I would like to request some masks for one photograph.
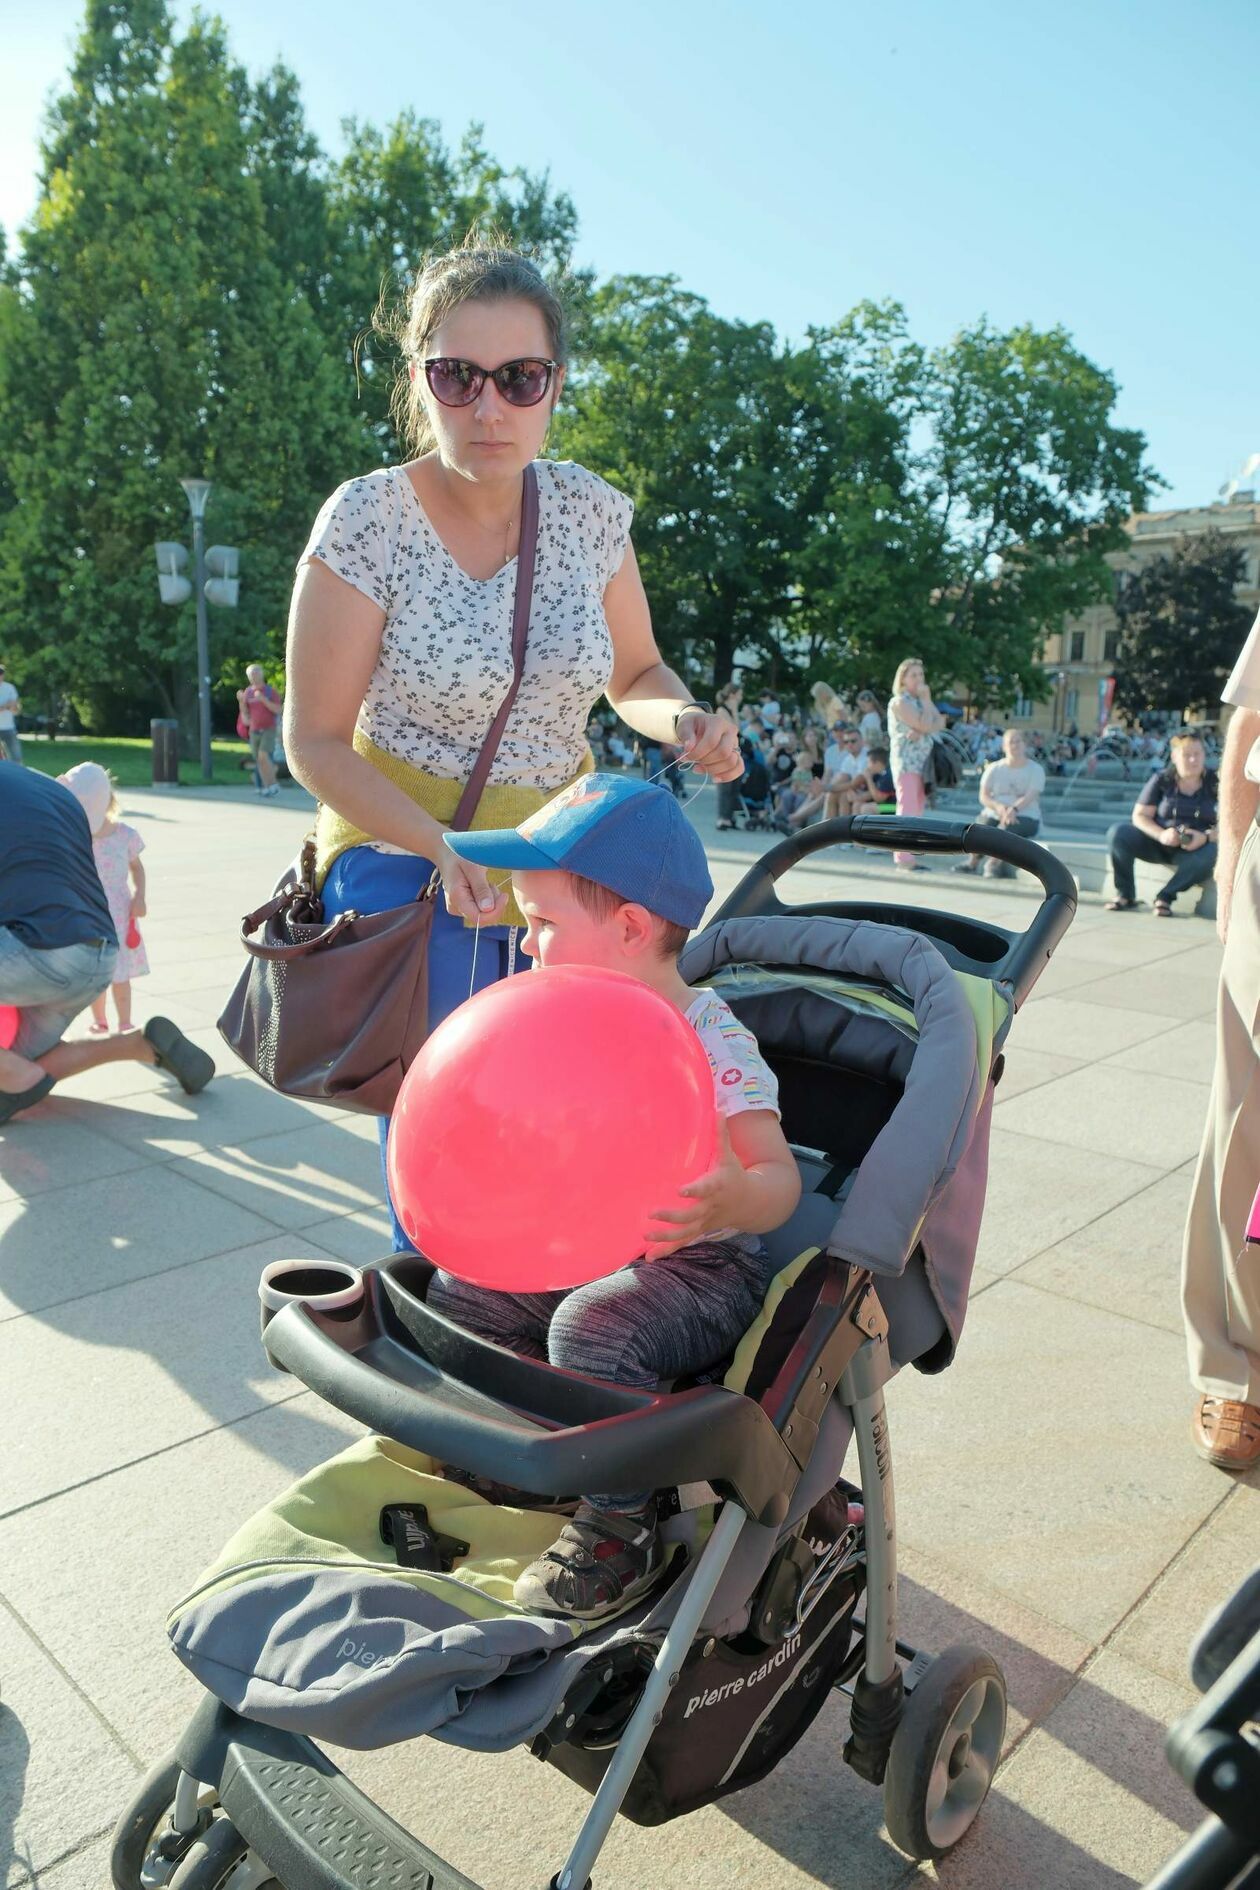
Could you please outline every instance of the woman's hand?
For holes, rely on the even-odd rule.
[[[1184,850],[1192,851],[1198,850],[1207,843],[1207,837],[1203,832],[1196,830],[1189,830],[1182,837],[1182,846]]]
[[[437,867],[441,877],[447,910],[454,916],[491,925],[499,923],[507,904],[509,888],[505,885],[497,886],[491,884],[486,869],[480,865],[460,858],[443,843]]]
[[[736,780],[742,776],[744,767],[739,751],[737,728],[726,716],[688,708],[680,713],[675,724],[676,735],[681,746],[680,761],[717,782]]]
[[[130,918],[135,921],[147,916],[147,907],[144,895],[137,893],[132,896],[130,904]]]
[[[1175,826],[1170,826],[1161,829],[1159,835],[1159,843],[1171,849],[1178,848],[1182,845],[1182,837]]]
[[[645,1238],[644,1258],[656,1260],[723,1228],[739,1225],[745,1190],[746,1170],[733,1149],[725,1116],[718,1115],[718,1152],[714,1167],[697,1180],[680,1188],[680,1201],[670,1208],[653,1211],[649,1218],[652,1224]]]

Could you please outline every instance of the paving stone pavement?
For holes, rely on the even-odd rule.
[[[930,1646],[977,1640],[1002,1661],[1012,1691],[1008,1751],[982,1819],[940,1868],[913,1867],[881,1831],[879,1798],[839,1762],[846,1710],[836,1698],[789,1760],[762,1784],[663,1831],[618,1824],[597,1875],[601,1890],[831,1887],[864,1890],[937,1881],[952,1890],[1098,1890],[1145,1882],[1197,1816],[1162,1760],[1164,1727],[1191,1702],[1185,1651],[1201,1619],[1253,1562],[1260,1533],[1260,1478],[1233,1481],[1193,1457],[1176,1281],[1181,1226],[1210,1078],[1217,942],[1204,921],[1108,915],[1090,900],[1014,1029],[995,1117],[991,1182],[969,1323],[955,1368],[938,1378],[906,1373],[888,1396],[901,1529],[903,1633]],[[268,1368],[258,1346],[253,1284],[263,1263],[284,1256],[377,1257],[388,1245],[373,1125],[282,1099],[231,1064],[212,1026],[237,965],[236,916],[256,904],[307,829],[310,803],[293,787],[273,804],[234,790],[127,792],[124,809],[147,839],[152,975],[136,988],[138,1015],[163,1010],[220,1058],[221,1076],[195,1100],[140,1066],[115,1066],[66,1084],[0,1134],[0,1370],[6,1431],[0,1490],[0,1883],[81,1890],[107,1884],[107,1833],[139,1770],[171,1745],[198,1692],[165,1648],[163,1612],[249,1511],[356,1433],[353,1425]],[[345,1759],[351,1774],[489,1890],[539,1885],[557,1868],[586,1800],[522,1752],[494,1760],[429,1742]],[[932,875],[895,876],[884,860],[844,851],[805,864],[784,881],[785,896],[932,904],[1022,927],[1033,905],[1021,887]],[[724,893],[765,847],[761,836],[714,833],[711,791],[692,810]]]

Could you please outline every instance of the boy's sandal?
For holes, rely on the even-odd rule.
[[[522,1572],[513,1586],[516,1604],[532,1613],[594,1619],[616,1612],[656,1584],[665,1566],[665,1550],[657,1530],[655,1503],[636,1515],[604,1513],[583,1502],[553,1545]]]
[[[1104,910],[1116,912],[1127,911],[1138,908],[1142,902],[1134,897],[1130,899],[1117,897],[1105,905]]]
[[[46,1074],[32,1086],[24,1091],[14,1093],[0,1092],[0,1125],[6,1123],[15,1115],[45,1098],[53,1088],[55,1078]]]
[[[1173,910],[1171,905],[1166,899],[1156,899],[1153,906],[1153,914],[1158,917],[1170,919],[1173,915]]]

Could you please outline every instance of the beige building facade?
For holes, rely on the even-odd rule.
[[[1052,685],[1048,698],[1038,702],[1019,700],[1007,717],[1012,725],[1061,730],[1075,723],[1082,733],[1096,732],[1107,701],[1106,685],[1114,673],[1118,642],[1118,622],[1111,604],[1104,601],[1065,621],[1062,631],[1048,636],[1040,659]],[[1130,547],[1109,557],[1117,582],[1160,557],[1172,555],[1184,540],[1214,530],[1243,554],[1245,569],[1236,595],[1253,612],[1260,608],[1260,507],[1253,489],[1243,489],[1222,502],[1202,507],[1136,514],[1125,524]]]

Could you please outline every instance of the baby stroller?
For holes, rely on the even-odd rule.
[[[1260,1570],[1258,1566],[1224,1605],[1203,1626],[1191,1654],[1191,1676],[1204,1697],[1195,1708],[1172,1728],[1165,1743],[1169,1761],[1211,1814],[1148,1885],[1148,1890],[1260,1890],[1260,1681]]]
[[[302,1263],[263,1314],[268,1356],[373,1433],[307,1476],[244,1526],[170,1618],[174,1648],[208,1689],[174,1752],[152,1770],[117,1826],[111,1867],[115,1890],[368,1890],[477,1890],[467,1877],[389,1817],[339,1771],[315,1741],[372,1749],[423,1733],[489,1753],[523,1744],[591,1794],[591,1803],[551,1890],[583,1890],[617,1812],[645,1825],[664,1822],[766,1776],[802,1737],[833,1687],[852,1696],[846,1763],[882,1791],[889,1833],[914,1858],[943,1857],[974,1822],[1000,1756],[1007,1704],[1001,1671],[983,1649],[958,1645],[930,1658],[896,1637],[896,1518],[883,1386],[904,1364],[935,1373],[950,1364],[961,1328],[983,1201],[991,1104],[1008,1026],[1075,914],[1075,882],[1047,852],[1000,829],[865,816],[813,828],[773,847],[684,954],[684,975],[718,989],[755,1031],[780,1080],[784,1121],[806,1184],[798,1213],[769,1241],[778,1270],[754,1327],[699,1380],[645,1394],[567,1373],[484,1342],[427,1309],[425,1260],[401,1255],[365,1270]],[[612,1619],[591,1624],[529,1616],[511,1601],[514,1574],[555,1534],[555,1513],[489,1501],[437,1472],[445,1464],[540,1494],[636,1483],[666,1492],[673,1556],[661,1586]],[[787,909],[775,882],[806,856],[848,839],[867,846],[991,854],[1034,872],[1046,893],[1026,934],[927,910],[838,902]],[[861,1487],[841,1477],[853,1434]]]
[[[774,810],[770,776],[765,760],[759,748],[751,742],[741,740],[740,749],[745,767],[744,774],[736,785],[738,808],[735,822],[747,831],[772,831],[774,826]]]

